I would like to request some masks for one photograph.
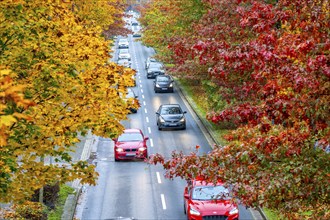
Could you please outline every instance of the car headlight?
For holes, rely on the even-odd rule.
[[[137,150],[141,151],[145,151],[147,149],[145,147],[141,147]]]
[[[173,87],[173,83],[172,82],[169,86],[169,87]]]
[[[160,87],[159,84],[154,85],[158,88]]]
[[[164,123],[165,121],[161,116],[159,119],[161,123]]]
[[[190,208],[190,214],[193,215],[199,216],[200,214],[200,212],[195,209],[191,207]]]
[[[233,215],[238,213],[239,212],[237,208],[232,209],[229,213],[229,215]]]
[[[180,119],[180,122],[185,122],[185,118],[184,117]]]
[[[122,152],[125,151],[121,148],[116,148],[116,152]]]

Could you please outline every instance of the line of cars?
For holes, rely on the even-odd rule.
[[[201,178],[197,178],[188,180],[183,193],[183,210],[189,220],[239,220],[238,204],[230,197],[230,190],[220,181],[216,184],[207,182]],[[123,133],[117,138],[113,139],[114,143],[114,157],[116,162],[122,160],[144,159],[148,158],[148,150],[147,141],[149,137],[145,136],[141,129],[136,128],[132,129],[125,129]],[[167,128],[186,129],[186,120],[185,115],[187,112],[182,110],[180,104],[161,104],[156,113],[156,121],[158,130],[169,129]],[[153,85],[155,93],[166,92],[174,92],[173,86],[174,82],[173,78],[169,75],[165,74],[165,69],[162,63],[149,56],[145,62],[146,75],[147,79],[154,79]],[[119,56],[119,54],[129,54],[129,45],[128,40],[123,40],[119,39],[118,46],[119,50],[126,49],[118,54],[118,64],[127,67],[131,67],[130,56],[124,55]],[[127,98],[131,98],[136,99],[137,97],[132,89],[128,88]],[[131,108],[131,112],[135,113],[138,111]]]
[[[185,115],[187,112],[182,110],[181,106],[178,104],[162,104],[159,108],[156,113],[156,118],[158,130],[169,129],[179,129],[186,130],[186,119]],[[147,79],[153,78],[154,80],[153,85],[155,93],[166,92],[174,92],[173,86],[174,81],[171,75],[165,74],[165,69],[163,64],[152,57],[148,57],[145,62],[146,75]]]

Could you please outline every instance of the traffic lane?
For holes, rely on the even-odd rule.
[[[153,186],[155,185],[152,181],[150,168],[148,169],[149,165],[140,160],[134,161],[130,161],[114,162],[113,141],[110,139],[106,139],[102,138],[99,142],[97,154],[97,167],[96,169],[99,174],[99,178],[96,186],[92,186],[88,187],[87,201],[84,208],[82,219],[109,219],[122,216],[123,217],[133,217],[137,219],[157,219],[156,209]]]
[[[149,79],[145,79],[143,85],[143,90],[146,102],[146,106],[144,111],[148,116],[151,130],[157,135],[158,145],[163,146],[164,152],[167,156],[174,150],[182,150],[186,154],[196,150],[196,146],[200,146],[198,153],[200,155],[207,153],[211,150],[211,147],[207,140],[204,136],[197,124],[192,116],[193,112],[192,113],[178,93],[176,88],[174,93],[155,93],[153,89],[153,80]],[[158,131],[156,116],[156,112],[161,104],[178,104],[181,106],[182,110],[188,112],[185,114],[186,120],[186,130],[166,129]],[[167,149],[164,149],[165,145]]]
[[[165,93],[155,94],[153,90],[153,80],[147,80],[145,70],[140,68],[140,76],[144,78],[142,86],[144,95],[147,100],[151,101],[151,106],[148,103],[149,109],[144,110],[148,116],[148,122],[155,125],[150,125],[150,130],[154,133],[150,136],[154,136],[154,152],[160,153],[168,158],[173,150],[183,151],[184,155],[196,150],[195,145],[200,146],[198,153],[199,155],[207,153],[211,150],[210,143],[209,144],[192,116],[193,112],[189,111],[186,115],[187,121],[187,130],[183,131],[158,131],[155,118],[152,114],[147,114],[147,112],[157,112],[158,106],[164,103],[179,103],[184,110],[189,110],[183,101],[181,96],[178,98],[178,89],[175,88],[175,92],[172,94]],[[178,178],[174,181],[163,181],[169,183],[169,185],[162,185],[166,192],[163,197],[170,201],[174,201],[168,203],[168,206],[174,204],[172,211],[172,213],[176,213],[177,218],[183,214],[178,207],[178,202],[183,204],[183,197],[182,195],[185,184],[181,183],[185,180],[182,180]],[[144,60],[149,56],[153,55],[151,50],[143,51],[144,47],[139,44],[134,44],[135,54],[139,54],[140,59],[142,56]],[[240,205],[239,208],[241,219],[254,219],[254,218],[250,210],[245,207]],[[164,173],[164,170],[160,166],[156,172],[157,173]],[[145,63],[141,59],[139,63],[137,60],[137,66],[141,66]],[[135,48],[139,46],[139,49]]]

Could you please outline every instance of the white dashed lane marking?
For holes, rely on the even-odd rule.
[[[161,180],[159,172],[156,172],[157,180],[160,185],[162,183]]]
[[[161,199],[162,205],[164,210],[166,210],[166,205],[165,198],[164,194],[161,194]]]

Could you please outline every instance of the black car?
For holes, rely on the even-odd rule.
[[[156,120],[157,122],[158,130],[162,130],[164,128],[171,128],[182,129],[182,130],[186,129],[186,119],[185,117],[186,111],[182,111],[182,110],[179,104],[165,104],[161,105],[156,113]]]
[[[164,75],[165,73],[164,68],[162,63],[157,62],[154,62],[150,63],[148,68],[147,71],[147,77],[148,79],[153,78],[154,78],[158,75]]]
[[[154,90],[156,93],[161,92],[173,92],[173,85],[174,81],[172,77],[169,75],[157,75],[154,82]]]

